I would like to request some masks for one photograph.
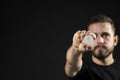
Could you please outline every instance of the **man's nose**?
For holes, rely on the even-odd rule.
[[[104,43],[104,40],[102,36],[99,36],[95,39],[97,39],[97,44],[101,44]]]

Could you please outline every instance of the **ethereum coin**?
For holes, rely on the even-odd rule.
[[[91,45],[93,43],[94,39],[91,35],[86,35],[84,38],[83,43],[87,45]]]

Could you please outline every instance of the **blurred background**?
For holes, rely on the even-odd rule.
[[[114,1],[104,2],[106,1],[98,1],[94,2],[88,1],[75,2],[69,1],[70,2],[52,1],[34,1],[36,0],[28,1],[17,1],[13,0],[13,1],[9,0],[9,1],[4,0],[2,4],[2,9],[1,7],[2,13],[1,35],[1,64],[1,71],[2,75],[1,80],[54,80],[65,80],[65,74],[64,69],[66,58],[66,52],[72,42],[72,37],[75,32],[80,29],[85,29],[88,22],[91,17],[97,14],[104,14],[110,17],[114,20],[115,25],[117,29],[117,34],[120,35],[120,29],[119,31],[120,23],[120,10],[118,9],[120,6]],[[120,49],[120,43],[119,43],[115,50],[114,56],[119,60],[120,60],[119,58],[120,54],[118,50]]]

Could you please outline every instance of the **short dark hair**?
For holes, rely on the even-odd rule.
[[[114,34],[115,34],[115,26],[113,20],[109,17],[105,15],[101,14],[98,14],[98,15],[91,17],[90,22],[88,24],[88,28],[90,24],[101,22],[107,22],[111,24]]]

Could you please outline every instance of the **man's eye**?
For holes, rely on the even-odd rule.
[[[101,36],[104,38],[105,38],[108,36],[106,35]]]
[[[103,34],[102,37],[105,38],[109,37],[109,34],[105,33],[107,34]]]

